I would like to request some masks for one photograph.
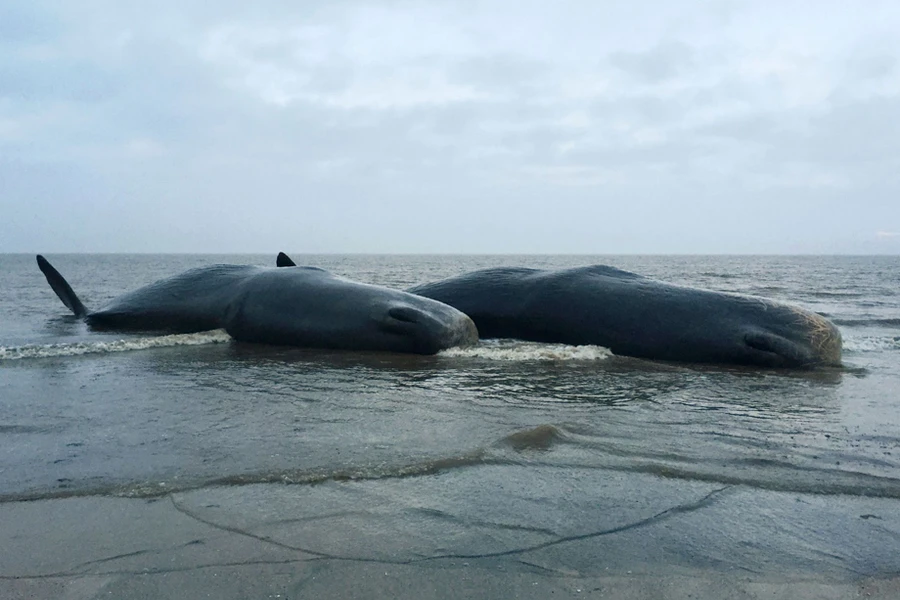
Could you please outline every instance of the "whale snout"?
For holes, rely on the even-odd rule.
[[[754,328],[744,334],[744,344],[758,354],[757,358],[758,362],[772,366],[779,366],[799,368],[808,368],[820,366],[841,366],[842,337],[837,327],[828,320],[814,313],[790,307],[793,314],[788,327],[779,327],[775,330],[768,330],[761,328]]]
[[[463,313],[439,302],[429,302],[427,306],[420,307],[409,304],[397,304],[387,307],[381,318],[381,326],[387,331],[402,336],[413,352],[424,354],[434,354],[450,347],[474,345],[478,340],[478,332],[473,320]]]
[[[842,366],[842,336],[839,330],[833,323],[818,315],[814,315],[810,322],[808,337],[815,360],[815,364],[825,366]]]
[[[477,328],[473,320],[468,316],[460,312],[455,320],[451,329],[451,335],[447,338],[445,348],[454,347],[462,347],[471,346],[477,344],[479,340],[479,336]]]

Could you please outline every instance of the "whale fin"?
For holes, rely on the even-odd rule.
[[[37,255],[37,262],[40,269],[45,276],[52,289],[62,301],[77,317],[82,318],[86,316],[88,311],[79,299],[69,284],[59,272],[41,255]]]
[[[797,367],[810,366],[816,362],[814,357],[802,347],[781,336],[767,332],[752,332],[745,334],[744,338],[747,345],[757,350],[774,354],[782,358],[786,366],[793,366]]]
[[[276,264],[277,267],[293,267],[297,265],[293,260],[284,253],[282,251],[277,255]]]

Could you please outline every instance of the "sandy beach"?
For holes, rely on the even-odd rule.
[[[207,488],[150,498],[85,497],[4,503],[0,508],[0,596],[6,600],[43,599],[53,600],[199,598],[235,599],[258,598],[547,598],[798,599],[897,598],[900,594],[900,578],[861,576],[830,566],[809,569],[797,564],[748,558],[746,570],[733,567],[740,548],[723,549],[721,564],[663,552],[677,538],[684,549],[722,545],[723,539],[736,537],[753,518],[720,525],[716,540],[706,538],[712,530],[694,527],[696,518],[716,506],[677,508],[647,524],[623,525],[606,534],[580,533],[538,544],[533,541],[543,535],[507,519],[502,526],[486,517],[477,530],[454,536],[451,527],[435,527],[412,498],[406,506],[385,504],[362,511],[346,510],[335,497],[372,484],[334,482],[312,487],[275,484]],[[844,532],[849,543],[858,543],[869,529],[890,530],[895,537],[900,526],[893,500],[866,500],[831,497],[824,502],[832,512],[879,511],[853,515],[858,529]],[[795,497],[791,507],[801,519],[821,510],[822,498]],[[790,536],[774,537],[766,553],[773,558],[791,551]],[[741,505],[756,492],[735,490],[714,504]],[[419,535],[410,535],[411,529],[398,525],[400,517],[414,522]],[[425,515],[424,519],[409,518],[415,511]]]

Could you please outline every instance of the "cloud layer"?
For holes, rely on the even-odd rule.
[[[793,253],[899,252],[900,208],[900,11],[895,2],[842,3],[765,2],[503,2],[271,2],[261,6],[227,1],[215,4],[165,0],[138,8],[101,0],[72,3],[11,0],[0,9],[0,251],[253,251],[366,252]]]

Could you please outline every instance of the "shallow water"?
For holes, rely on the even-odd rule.
[[[557,535],[574,537],[598,530],[598,509],[613,529],[635,511],[645,519],[669,510],[664,499],[687,507],[711,495],[726,514],[708,515],[705,526],[727,518],[746,544],[778,543],[764,525],[780,518],[777,535],[788,535],[792,503],[839,497],[862,503],[900,500],[900,257],[292,256],[298,264],[318,266],[351,278],[401,288],[489,266],[562,267],[602,263],[676,283],[759,295],[795,303],[828,315],[843,331],[845,368],[798,372],[676,364],[615,357],[604,349],[495,340],[431,357],[305,350],[234,343],[223,332],[157,337],[90,332],[66,312],[29,256],[0,255],[4,286],[0,301],[0,501],[102,494],[151,497],[216,484],[253,497],[254,483],[284,482],[309,491],[303,502],[348,513],[389,503],[395,511],[378,531],[401,532],[411,540],[402,552],[436,555],[508,551],[511,544],[539,546]],[[878,507],[878,519],[805,523],[782,560],[813,569],[826,567],[875,574],[900,570],[900,540]],[[274,256],[48,255],[89,308],[136,287],[195,266],[224,262],[274,265]],[[653,550],[698,565],[710,551],[682,536]],[[745,547],[731,562],[760,566],[784,550]],[[359,541],[348,552],[388,553],[382,534],[380,543]],[[457,549],[440,553],[463,525],[474,534]],[[360,531],[363,525],[348,517],[330,525]],[[516,531],[514,543],[496,532],[498,522]],[[555,557],[570,567],[580,559]],[[492,522],[490,536],[476,525]]]

